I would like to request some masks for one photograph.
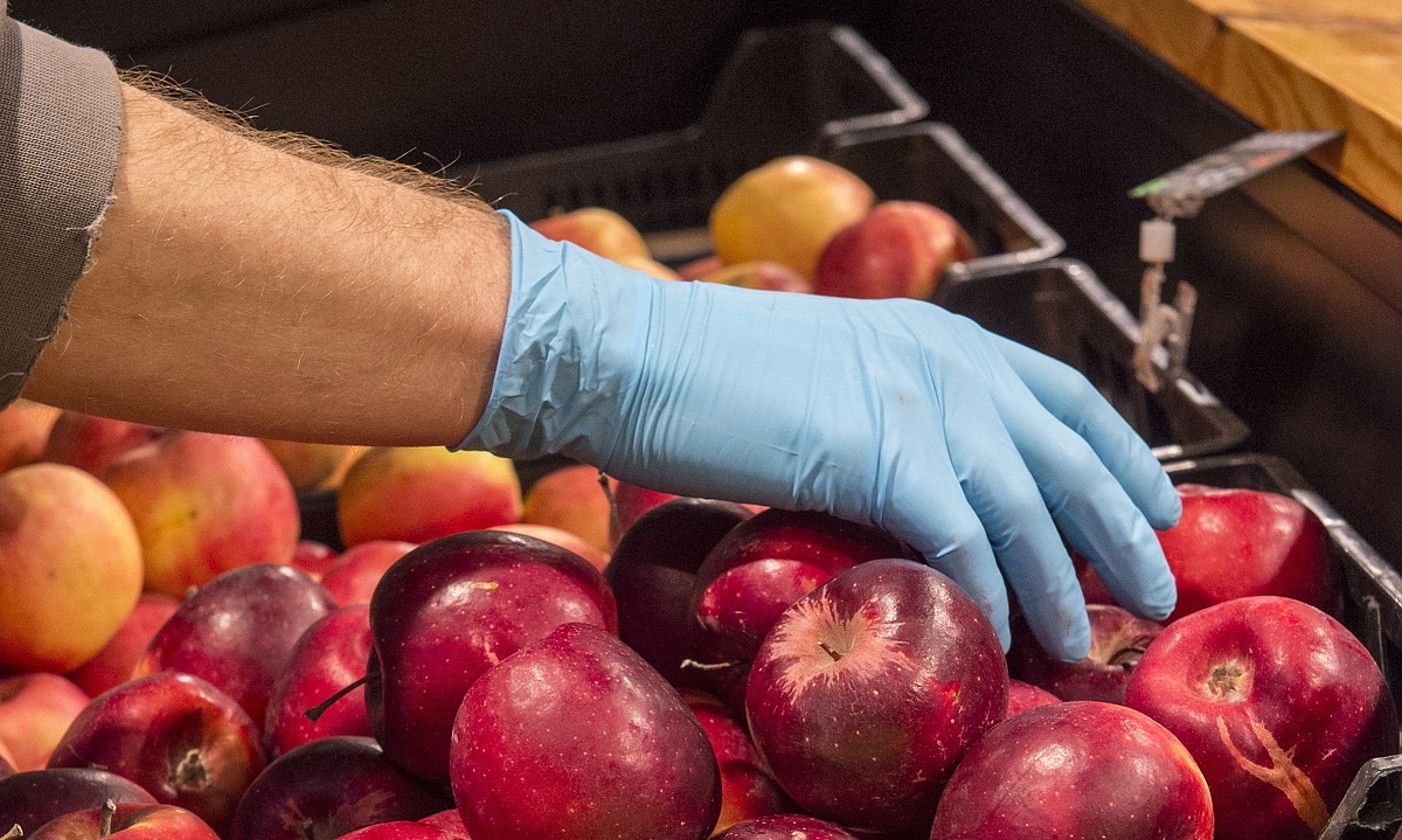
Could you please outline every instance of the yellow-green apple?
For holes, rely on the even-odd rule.
[[[226,572],[192,595],[156,633],[135,673],[141,675],[173,670],[203,678],[234,699],[255,722],[263,722],[274,683],[287,670],[297,643],[307,629],[337,606],[322,586],[288,565],[260,564]]]
[[[1029,709],[1063,702],[1055,695],[1034,685],[1014,679],[1009,679],[1009,696],[1006,717],[1010,717]]]
[[[74,720],[89,703],[90,698],[84,691],[62,676],[43,672],[21,674],[0,678],[0,740],[11,753],[16,771],[38,770],[45,767],[55,747]]]
[[[671,686],[617,638],[596,626],[571,622],[506,659],[477,679],[464,697],[453,728],[450,777],[456,802],[468,832],[475,840],[524,840],[528,838],[569,837],[573,840],[699,840],[708,837],[719,813],[720,789],[716,760],[698,721]]]
[[[594,547],[574,534],[551,526],[516,523],[508,525],[492,526],[489,530],[520,534],[548,542],[575,553],[599,570],[604,571],[610,563],[610,555]]]
[[[390,540],[373,540],[352,546],[339,556],[321,578],[321,584],[339,605],[368,604],[377,585],[390,566],[406,553],[416,547],[413,543]]]
[[[20,773],[0,780],[0,813],[6,825],[17,824],[24,831],[29,833],[66,814],[100,806],[109,800],[118,805],[126,803],[156,804],[155,799],[138,785],[111,772],[92,768],[61,768]]]
[[[278,678],[269,702],[264,730],[270,754],[276,756],[317,739],[342,735],[369,736],[371,731],[367,715],[363,688],[357,688],[339,698],[313,720],[307,712],[365,676],[371,644],[368,605],[360,604],[338,609],[310,626],[297,643],[291,660]]]
[[[335,550],[324,544],[311,540],[300,540],[295,546],[290,565],[305,573],[314,580],[320,582],[322,577],[335,561],[339,555]]]
[[[615,603],[600,573],[580,557],[552,544],[521,535],[483,530],[435,540],[408,553],[385,574],[370,603],[374,650],[367,673],[366,700],[373,731],[390,759],[425,779],[448,779],[448,754],[454,716],[470,686],[484,673],[522,647],[543,638],[561,624],[583,621],[615,633],[617,624]]]
[[[1091,645],[1087,656],[1076,662],[1067,662],[1045,652],[1023,620],[1014,623],[1014,642],[1009,658],[1012,672],[1022,679],[1048,691],[1062,700],[1091,700],[1123,704],[1126,683],[1151,642],[1163,631],[1163,626],[1153,621],[1137,617],[1116,605],[1090,604],[1087,609],[1091,632]]]
[[[148,588],[181,598],[189,588],[202,586],[225,571],[259,563],[289,563],[297,540],[300,519],[291,485],[266,448],[255,439],[190,432],[171,432],[117,459],[106,471],[105,480],[129,510],[140,534]]]
[[[957,222],[945,212],[927,203],[908,201],[888,201],[878,205],[861,220],[837,232],[828,243],[817,265],[814,286],[819,294],[856,298],[889,298],[904,297],[928,301],[934,293],[941,275],[950,264],[973,257],[972,242]]]
[[[101,767],[139,784],[160,802],[189,809],[221,833],[227,828],[234,808],[265,763],[258,728],[234,700],[204,680],[183,673],[165,672],[123,684],[95,698],[73,723],[54,752],[49,766],[73,768]]]
[[[779,814],[791,808],[778,784],[764,767],[751,741],[723,703],[715,698],[700,692],[686,691],[683,696],[707,736],[719,769],[721,790],[721,809],[711,834],[719,834],[737,823],[771,814]]]
[[[348,445],[308,443],[267,439],[261,440],[283,470],[295,490],[299,492],[332,489],[338,487],[353,463],[369,447]]]
[[[760,290],[802,293],[810,293],[814,291],[814,284],[805,277],[786,265],[771,261],[756,261],[721,267],[699,279],[706,282]]]
[[[379,746],[370,738],[342,736],[317,740],[290,751],[273,761],[251,786],[240,803],[231,828],[224,836],[230,840],[302,840],[341,837],[353,831],[380,823],[405,820],[417,820],[450,807],[450,800],[438,788],[409,774],[387,760]]]
[[[1210,786],[1217,817],[1217,840],[1271,837],[1275,840],[1316,838],[1364,761],[1398,752],[1397,718],[1390,690],[1366,648],[1332,617],[1302,602],[1268,595],[1232,600],[1200,611],[1174,622],[1150,646],[1130,678],[1124,700],[1170,729],[1194,756]]]
[[[0,472],[40,460],[53,427],[60,414],[60,410],[46,405],[21,399],[0,410]]]
[[[1027,710],[992,729],[969,751],[943,793],[930,837],[950,840],[1213,840],[1214,815],[1208,786],[1190,754],[1172,733],[1145,715],[1119,705],[1080,700]]]
[[[1295,499],[1269,492],[1185,484],[1176,487],[1182,502],[1182,516],[1176,526],[1157,535],[1177,585],[1177,607],[1168,620],[1173,621],[1204,608],[1236,598],[1263,595],[1289,597],[1329,611],[1337,606],[1339,595],[1334,584],[1324,529],[1316,517]],[[1092,567],[1085,565],[1080,576],[1088,602],[1113,603],[1113,597]]]
[[[136,604],[142,585],[141,547],[131,518],[115,495],[92,476],[71,466],[35,463],[0,474],[0,669],[67,672],[94,657],[111,639]]]
[[[601,256],[615,260],[626,258],[650,258],[650,252],[640,233],[627,219],[612,211],[597,207],[587,207],[538,220],[530,225],[533,229],[550,239],[571,242]]]
[[[111,464],[126,453],[145,445],[163,434],[162,429],[141,424],[71,412],[64,412],[54,424],[45,446],[42,460],[74,466],[101,478]]]
[[[583,465],[574,465],[557,470],[539,479],[525,496],[522,523],[549,526],[573,533],[600,551],[606,553],[612,550],[611,529],[611,511],[608,497],[600,483],[600,475],[597,469]]]
[[[994,630],[975,603],[948,578],[925,565],[901,559],[875,559],[850,568],[798,600],[780,616],[758,650],[748,682],[746,704],[751,733],[765,763],[788,794],[806,813],[869,832],[894,832],[930,824],[941,790],[968,748],[1006,713],[1008,676],[1002,650]]]
[[[346,477],[338,496],[338,515],[343,541],[348,546],[372,540],[399,540],[418,543],[461,532],[520,521],[522,509],[521,489],[512,461],[483,452],[453,451],[441,447],[375,448],[359,458]]]
[[[69,675],[73,682],[90,696],[96,696],[132,678],[136,666],[144,655],[149,644],[159,630],[181,605],[179,601],[167,595],[156,592],[146,592],[141,595],[134,609],[105,647],[91,659]]]
[[[835,164],[808,156],[781,157],[743,175],[720,196],[710,213],[710,230],[717,255],[728,265],[762,260],[782,263],[807,278],[813,277],[821,252],[835,233],[865,216],[875,202],[872,190],[859,177]]]
[[[113,840],[219,840],[218,836],[208,824],[189,811],[171,805],[121,804],[107,803],[103,806],[68,814],[45,825],[29,836],[34,840],[99,840],[104,837]]]
[[[808,816],[792,814],[779,814],[750,820],[734,826],[719,836],[717,840],[858,840],[853,835],[830,823]]]

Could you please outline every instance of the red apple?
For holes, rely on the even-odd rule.
[[[1169,622],[1210,606],[1237,598],[1261,595],[1275,595],[1300,600],[1327,611],[1334,609],[1338,600],[1322,525],[1312,513],[1293,498],[1256,490],[1215,488],[1186,483],[1177,487],[1184,509],[1178,525],[1157,535],[1177,584],[1178,602]],[[1092,568],[1084,566],[1080,577],[1089,602],[1110,603],[1114,598]]]
[[[9,752],[3,741],[0,741],[0,780],[16,773],[16,759]]]
[[[706,683],[699,671],[682,667],[685,661],[697,658],[696,639],[699,633],[690,608],[697,570],[710,550],[734,527],[751,516],[741,505],[697,499],[675,499],[645,513],[625,532],[604,575],[617,599],[620,637],[674,685],[698,687]]]
[[[96,696],[130,679],[153,637],[179,607],[181,603],[170,596],[155,592],[148,592],[141,595],[135,608],[105,647],[86,663],[70,674],[70,678],[89,695]]]
[[[416,820],[442,810],[451,803],[431,785],[413,777],[389,762],[372,738],[336,737],[315,741],[292,750],[272,762],[248,790],[238,808],[231,829],[223,835],[230,840],[301,840],[339,837],[362,828],[384,822]]]
[[[89,696],[65,677],[48,673],[24,673],[0,679],[0,737],[13,758],[15,769],[21,771],[39,770],[45,767],[55,747],[73,721],[89,703]]]
[[[712,831],[716,835],[738,823],[771,814],[781,813],[789,809],[789,803],[778,785],[765,769],[752,743],[741,727],[731,716],[725,705],[715,698],[696,692],[687,692],[683,696],[700,724],[711,746],[720,771],[721,797],[721,811]]]
[[[1005,717],[1008,673],[999,641],[976,604],[946,577],[921,563],[884,558],[854,566],[797,601],[778,620],[758,651],[748,683],[746,704],[751,731],[761,755],[785,790],[805,812],[865,831],[897,831],[929,823],[939,793],[965,751],[987,729]]]
[[[927,203],[908,201],[890,201],[879,204],[861,220],[837,232],[828,243],[818,262],[814,284],[819,294],[857,298],[884,298],[905,297],[923,300],[930,299],[944,270],[952,263],[973,257],[972,243],[958,223],[944,211]]]
[[[26,832],[32,833],[53,820],[70,813],[98,807],[109,800],[118,805],[126,803],[155,804],[154,798],[134,783],[107,771],[87,768],[62,768],[20,773],[0,781],[0,818],[6,825],[17,824]]]
[[[617,480],[614,487],[615,501],[620,528],[624,533],[646,512],[667,502],[681,497],[674,494],[651,490]]]
[[[322,585],[337,603],[343,605],[368,604],[375,588],[384,574],[393,563],[415,547],[414,543],[386,540],[373,540],[356,545],[346,550],[325,573],[321,580]]]
[[[1316,837],[1362,764],[1370,758],[1398,752],[1397,718],[1389,689],[1366,649],[1340,623],[1311,606],[1285,598],[1262,596],[1234,600],[1202,610],[1171,624],[1150,647],[1129,680],[1126,704],[1151,716],[1172,731],[1195,757],[1211,788],[1217,815],[1217,840],[1271,837],[1286,840]]]
[[[297,539],[300,520],[291,484],[265,447],[257,439],[188,432],[171,432],[113,462],[103,477],[131,514],[140,535],[148,588],[181,598],[191,586],[203,586],[221,573],[247,565],[290,562]]]
[[[573,534],[550,526],[518,523],[514,524],[494,526],[488,530],[502,531],[524,535],[551,543],[574,553],[587,561],[592,566],[602,572],[608,567],[611,559],[609,555],[592,546]]]
[[[0,410],[0,472],[35,462],[40,459],[53,427],[60,414],[60,410],[46,405],[21,399]]]
[[[444,840],[471,840],[462,821],[461,814],[454,808],[424,818],[418,822],[423,825],[439,829],[445,835]]]
[[[718,840],[858,840],[854,836],[834,825],[812,817],[792,814],[781,814],[750,820],[734,826],[718,836]]]
[[[1116,605],[1092,604],[1087,607],[1091,631],[1091,644],[1088,656],[1077,662],[1065,662],[1046,652],[1021,621],[1015,629],[1015,643],[1011,654],[1012,672],[1026,681],[1050,692],[1062,700],[1090,700],[1123,704],[1126,683],[1148,646],[1163,630],[1163,625],[1137,617]]]
[[[706,282],[760,290],[801,293],[813,293],[814,284],[805,277],[787,266],[777,262],[757,261],[721,267],[699,279]]]
[[[649,250],[641,235],[629,221],[617,213],[600,207],[587,207],[555,215],[532,223],[530,227],[548,238],[559,241],[569,241],[603,257],[615,260],[630,257],[650,258]]]
[[[363,688],[357,688],[331,705],[313,722],[306,713],[349,685],[365,676],[371,644],[368,605],[352,605],[332,612],[309,627],[298,642],[286,669],[279,675],[269,702],[264,731],[271,755],[276,756],[317,739],[341,735],[369,736],[371,732],[366,710]]]
[[[446,840],[449,836],[439,829],[424,825],[420,822],[404,821],[393,821],[374,825],[354,831],[342,836],[342,840]]]
[[[50,767],[103,767],[140,785],[162,803],[176,805],[192,811],[220,832],[227,827],[235,805],[262,768],[264,760],[258,730],[248,716],[231,698],[204,680],[185,674],[165,672],[124,684],[95,698],[70,727],[50,759]]]
[[[301,492],[313,492],[338,488],[353,462],[369,448],[362,446],[298,442],[267,439],[260,440],[281,467],[296,491]]]
[[[611,528],[612,513],[608,498],[600,484],[600,473],[596,468],[583,465],[574,465],[554,471],[539,479],[525,496],[522,521],[529,524],[551,526],[574,534],[599,551],[607,553],[612,549]]]
[[[572,622],[485,672],[466,694],[453,727],[451,781],[463,822],[474,840],[525,840],[529,838],[568,837],[577,840],[699,840],[708,836],[719,812],[720,789],[715,758],[696,719],[671,686],[624,644],[599,627]]]
[[[1213,808],[1207,785],[1192,758],[1173,734],[1144,715],[1121,706],[1096,702],[1069,702],[1028,710],[994,728],[973,746],[944,790],[931,836],[940,840],[1146,840],[1213,840]]]
[[[0,474],[0,670],[67,672],[94,657],[110,640],[135,606],[142,586],[141,548],[133,522],[118,499],[100,481],[74,467],[52,464],[32,464]]]
[[[375,651],[368,670],[366,701],[373,730],[391,760],[426,779],[448,779],[448,752],[454,717],[468,689],[479,676],[523,646],[543,638],[562,623],[585,622],[614,632],[617,624],[615,603],[599,572],[576,555],[551,544],[520,535],[491,531],[478,531],[435,540],[408,553],[385,574],[370,606]]]
[[[322,577],[339,556],[335,550],[321,543],[310,540],[301,540],[296,545],[289,564],[305,573],[314,580],[320,582]]]
[[[724,263],[716,255],[710,255],[693,260],[678,267],[677,274],[684,280],[698,280],[707,275],[719,270],[724,267]]]
[[[65,815],[45,825],[29,836],[34,840],[99,840],[104,837],[116,840],[220,840],[214,831],[202,820],[191,812],[170,805],[112,804]]]
[[[1009,682],[1009,695],[1006,719],[1029,709],[1062,702],[1058,697],[1045,690],[1038,687],[1012,678]]]
[[[100,478],[114,461],[131,451],[144,446],[163,434],[164,430],[146,425],[66,411],[53,424],[41,460],[74,466]]]

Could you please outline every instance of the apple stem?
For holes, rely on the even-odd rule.
[[[15,824],[7,833],[0,837],[0,840],[16,840],[24,835],[21,825]]]
[[[322,703],[304,712],[305,716],[314,723],[333,705],[356,689],[365,685],[369,677],[363,677],[338,691]]]
[[[704,663],[691,659],[684,659],[680,664],[679,668],[686,669],[693,669],[703,671],[717,671],[732,668],[742,663],[737,661],[730,661],[715,663]]]
[[[844,655],[831,647],[827,642],[818,642],[819,647],[831,657],[834,662],[840,661]]]
[[[609,509],[609,538],[610,546],[616,548],[621,538],[622,527],[616,497],[609,483],[609,478],[604,472],[599,471],[598,481],[606,498]]]
[[[106,838],[111,835],[113,819],[116,811],[116,804],[112,799],[108,799],[102,804],[99,820],[99,838]]]

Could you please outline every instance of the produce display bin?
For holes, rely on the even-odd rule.
[[[966,278],[947,278],[936,291],[935,302],[952,311],[965,315],[993,332],[1028,345],[1079,369],[1148,442],[1161,461],[1225,452],[1247,439],[1248,427],[1192,375],[1186,371],[1155,394],[1142,386],[1134,375],[1132,357],[1140,332],[1138,323],[1125,306],[1106,289],[1087,266],[1079,261],[1061,259],[1003,274]]]
[[[1312,512],[1323,524],[1344,596],[1343,612],[1337,616],[1365,645],[1378,664],[1396,700],[1402,703],[1402,578],[1285,460],[1272,456],[1247,454],[1214,457],[1166,464],[1165,469],[1176,484],[1190,483],[1268,491],[1292,497]],[[1322,834],[1320,840],[1361,840],[1365,838],[1392,838],[1402,822],[1402,755],[1374,759],[1363,767]]]

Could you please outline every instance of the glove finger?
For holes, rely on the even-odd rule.
[[[1170,481],[1144,441],[1081,373],[1059,361],[1005,338],[993,336],[995,346],[1031,392],[1050,414],[1088,443],[1103,464],[1154,528],[1164,530],[1176,524],[1181,513],[1181,502]]]
[[[988,397],[981,397],[987,404],[989,421],[979,423],[953,422],[947,430],[950,454],[959,471],[966,497],[981,522],[997,560],[1017,596],[1030,627],[1046,651],[1064,660],[1079,660],[1088,654],[1090,642],[1090,627],[1084,600],[1073,566],[1037,484],[1007,431],[998,421]],[[963,394],[962,405],[967,408],[974,395]]]
[[[1047,412],[1031,395],[1003,394],[999,396],[1000,407],[1013,440],[1042,493],[1048,511],[1074,547],[1087,557],[1117,601],[1131,611],[1152,618],[1164,618],[1172,612],[1176,602],[1176,584],[1153,529],[1123,487],[1086,441]]]

